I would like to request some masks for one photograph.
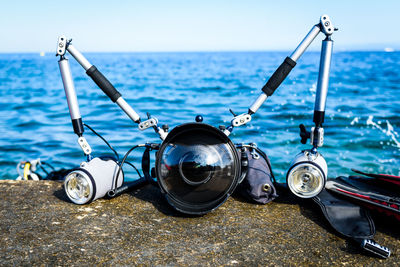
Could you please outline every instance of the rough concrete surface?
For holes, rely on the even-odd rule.
[[[100,199],[88,205],[78,206],[67,201],[60,182],[44,181],[4,181],[0,182],[0,266],[41,265],[159,265],[163,266],[188,265],[251,265],[269,266],[274,265],[345,265],[354,266],[377,265],[399,265],[400,229],[397,222],[389,219],[378,219],[375,240],[391,248],[392,256],[385,260],[371,257],[360,252],[357,245],[337,236],[329,227],[315,206],[307,202],[299,204],[289,196],[284,196],[270,204],[264,205],[251,204],[237,197],[232,197],[218,209],[204,216],[190,217],[175,212],[166,202],[158,188],[149,185],[110,200]]]

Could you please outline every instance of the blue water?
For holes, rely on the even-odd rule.
[[[231,108],[237,113],[244,113],[259,94],[266,80],[289,53],[283,52],[220,52],[214,53],[87,53],[86,57],[102,71],[142,117],[148,112],[159,119],[160,124],[169,124],[170,129],[182,123],[194,121],[196,114],[204,115],[204,122],[214,125],[228,124],[232,117],[227,109]],[[350,167],[366,171],[400,175],[400,53],[368,52],[335,52],[333,56],[325,122],[325,144],[320,150],[327,160],[330,177],[351,174]],[[19,161],[40,158],[59,168],[73,168],[84,160],[73,133],[56,57],[51,54],[41,57],[37,54],[0,54],[0,179],[14,179],[18,176],[15,167]],[[319,52],[307,52],[299,61],[297,66],[273,96],[266,101],[247,126],[235,129],[231,137],[234,142],[255,142],[269,155],[278,180],[283,181],[291,160],[301,150],[310,146],[300,144],[298,126],[301,122],[311,128],[319,61]],[[95,86],[76,62],[70,61],[83,120],[102,134],[122,155],[134,144],[159,141],[158,137],[151,129],[141,133],[133,122]],[[100,139],[86,131],[86,136],[96,155],[110,152]],[[132,153],[132,160],[139,168],[141,151]],[[126,167],[127,179],[137,179],[136,174]]]

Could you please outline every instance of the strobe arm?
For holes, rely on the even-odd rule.
[[[300,125],[300,133],[301,141],[304,145],[309,137],[311,142],[310,142],[313,147],[312,152],[316,153],[318,147],[323,146],[324,138],[324,130],[322,126],[324,121],[327,95],[329,83],[329,78],[331,61],[333,46],[333,42],[331,38],[332,31],[338,30],[334,28],[327,28],[324,33],[326,34],[326,38],[322,42],[320,61],[318,80],[316,94],[314,109],[313,122],[315,123],[315,127],[312,127],[310,132],[306,132],[304,124],[302,128]],[[332,26],[331,22],[329,21],[327,16],[322,16],[320,20],[324,20],[323,26]]]
[[[71,44],[71,40],[68,42],[65,36],[62,36],[58,38],[57,55],[61,57],[60,61],[64,59],[64,54],[68,51],[81,66],[85,69],[86,73],[96,84],[103,92],[127,114],[130,119],[139,124],[139,129],[144,130],[148,128],[153,128],[159,135],[162,140],[164,140],[167,134],[163,129],[157,126],[158,120],[155,118],[150,118],[147,120],[142,122],[139,115],[135,112],[133,108],[126,102],[122,96],[105,76],[93,65]],[[75,97],[76,100],[76,94]],[[70,109],[71,112],[71,106]]]
[[[133,109],[123,98],[121,95],[115,88],[102,73],[83,56],[73,45],[69,42],[66,49],[77,61],[85,70],[87,75],[92,79],[105,94],[109,97],[111,101],[118,104],[123,111],[136,123],[140,123],[140,117]]]
[[[69,110],[72,123],[74,131],[79,137],[83,135],[84,129],[80,112],[77,98],[71,73],[68,59],[64,58],[61,58],[58,63],[59,65],[61,75],[66,96]]]
[[[73,81],[68,60],[64,56],[60,56],[59,65],[61,75],[66,96],[70,114],[73,127],[74,131],[78,136],[78,143],[84,153],[89,159],[92,151],[91,147],[83,136],[84,129],[78,103]],[[61,37],[60,36],[57,53],[60,53],[65,50],[65,38]]]
[[[328,90],[331,59],[333,47],[333,42],[328,35],[325,40],[322,41],[321,55],[320,62],[319,74],[317,86],[315,103],[314,110],[313,121],[316,125],[311,130],[311,137],[310,135],[311,144],[315,149],[323,145],[324,131],[322,127],[323,121],[324,123],[325,111],[327,94]]]
[[[250,107],[247,113],[236,116],[232,119],[231,124],[224,132],[229,135],[233,128],[243,125],[247,123],[251,120],[251,115],[253,115],[261,106],[275,91],[281,84],[286,78],[290,72],[296,65],[297,61],[321,31],[327,36],[329,36],[333,33],[335,29],[327,15],[322,15],[319,23],[313,26],[309,32],[293,52],[290,56],[286,57],[284,61],[272,75],[263,87],[262,92],[252,105]]]

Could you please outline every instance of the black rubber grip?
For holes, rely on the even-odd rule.
[[[324,111],[320,111],[314,110],[313,122],[315,123],[317,127],[322,126],[322,125],[324,122],[325,113]]]
[[[121,95],[108,80],[93,64],[86,72],[88,76],[92,78],[92,79],[107,96],[114,102],[116,102],[119,97],[121,97]]]
[[[73,119],[72,122],[73,127],[74,131],[78,136],[82,136],[83,132],[84,134],[84,129],[83,125],[82,120],[81,118],[77,119]]]
[[[288,56],[284,61],[273,74],[267,82],[262,89],[262,90],[267,96],[271,96],[274,92],[280,85],[285,79],[290,72],[296,64],[297,63],[290,58]]]

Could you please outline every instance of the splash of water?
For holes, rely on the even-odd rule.
[[[399,148],[400,148],[400,143],[397,139],[396,137],[399,137],[399,134],[395,131],[393,127],[388,120],[386,120],[387,128],[387,129],[382,128],[381,126],[373,121],[373,117],[374,116],[370,115],[367,120],[366,123],[367,125],[371,125],[372,127],[376,128],[390,137],[390,139],[394,142],[396,147]]]
[[[378,162],[381,163],[396,163],[396,159],[392,158],[390,159],[378,159]]]
[[[316,91],[317,83],[313,83],[311,87],[310,86],[309,90],[311,93],[315,93]]]
[[[350,124],[351,125],[353,125],[359,122],[359,117],[355,117]]]

